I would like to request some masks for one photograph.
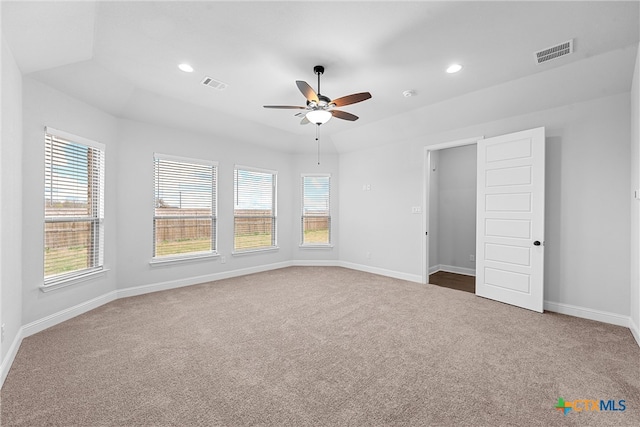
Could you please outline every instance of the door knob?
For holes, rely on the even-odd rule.
[[[536,240],[536,241],[533,242],[533,245],[536,246],[540,246],[541,244],[541,242]]]

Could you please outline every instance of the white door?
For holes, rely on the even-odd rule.
[[[478,141],[476,268],[476,295],[543,313],[544,239],[544,193],[545,131],[543,127]]]

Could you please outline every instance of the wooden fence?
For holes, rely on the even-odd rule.
[[[50,249],[81,247],[88,247],[90,244],[92,222],[60,222],[46,223],[45,228],[45,248]]]
[[[90,243],[92,222],[88,221],[71,221],[67,222],[47,222],[45,225],[45,248],[52,249],[82,247],[88,247]],[[89,211],[88,207],[80,205],[58,206],[51,206],[45,203],[45,213],[46,217],[60,219],[67,217],[70,219],[74,217],[86,217]]]
[[[210,211],[203,209],[156,208],[155,230],[157,242],[205,239],[210,239],[212,231],[211,223],[208,217]],[[91,222],[52,222],[45,225],[45,247],[51,249],[89,245],[91,233]],[[242,210],[237,212],[234,221],[237,235],[251,234],[270,234],[273,229],[273,219],[270,215],[270,211]],[[306,231],[329,229],[329,218],[323,217],[306,216],[301,219]]]
[[[330,219],[327,217],[320,217],[306,216],[302,218],[303,224],[303,230],[307,231],[324,230],[329,229]]]

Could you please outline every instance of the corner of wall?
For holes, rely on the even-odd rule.
[[[19,349],[22,342],[23,336],[23,328],[20,328],[14,338],[0,364],[0,389],[1,389],[7,376]]]
[[[639,346],[640,346],[640,329],[637,324],[633,321],[633,318],[630,318],[629,324],[629,328],[634,338]]]
[[[631,104],[630,108],[631,120],[631,152],[630,195],[635,195],[635,199],[631,199],[631,224],[630,265],[631,269],[630,276],[630,307],[631,329],[640,346],[640,331],[637,329],[640,324],[640,193],[640,158],[640,44],[638,48],[632,82],[631,93]]]
[[[8,45],[2,35],[0,76],[1,84],[0,130],[2,142],[0,149],[0,284],[0,322],[4,327],[3,341],[0,345],[0,386],[4,381],[21,341],[22,307],[22,158],[23,145],[22,126],[22,75]]]

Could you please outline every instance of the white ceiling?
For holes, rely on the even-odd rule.
[[[320,64],[327,68],[322,79],[322,93],[333,98],[364,91],[372,92],[372,100],[340,108],[361,117],[356,123],[334,119],[321,127],[325,150],[342,152],[415,136],[417,121],[421,132],[457,125],[452,119],[453,111],[466,124],[542,109],[630,90],[639,34],[639,2],[434,2],[290,1],[224,2],[216,1],[74,2],[60,1],[32,2],[2,1],[2,32],[22,72],[118,117],[159,123],[293,152],[312,151],[315,146],[313,125],[301,126],[294,110],[263,109],[266,104],[303,105],[305,101],[294,82],[303,79],[316,89],[317,83],[312,66]],[[574,38],[574,54],[538,66],[534,59],[534,52]],[[205,75],[229,84],[223,92],[199,84]],[[465,66],[459,74],[449,75],[443,70],[454,61]],[[177,64],[188,61],[196,70],[191,75],[178,70]],[[404,98],[401,92],[414,89],[419,96]],[[470,108],[469,99],[478,100]]]

